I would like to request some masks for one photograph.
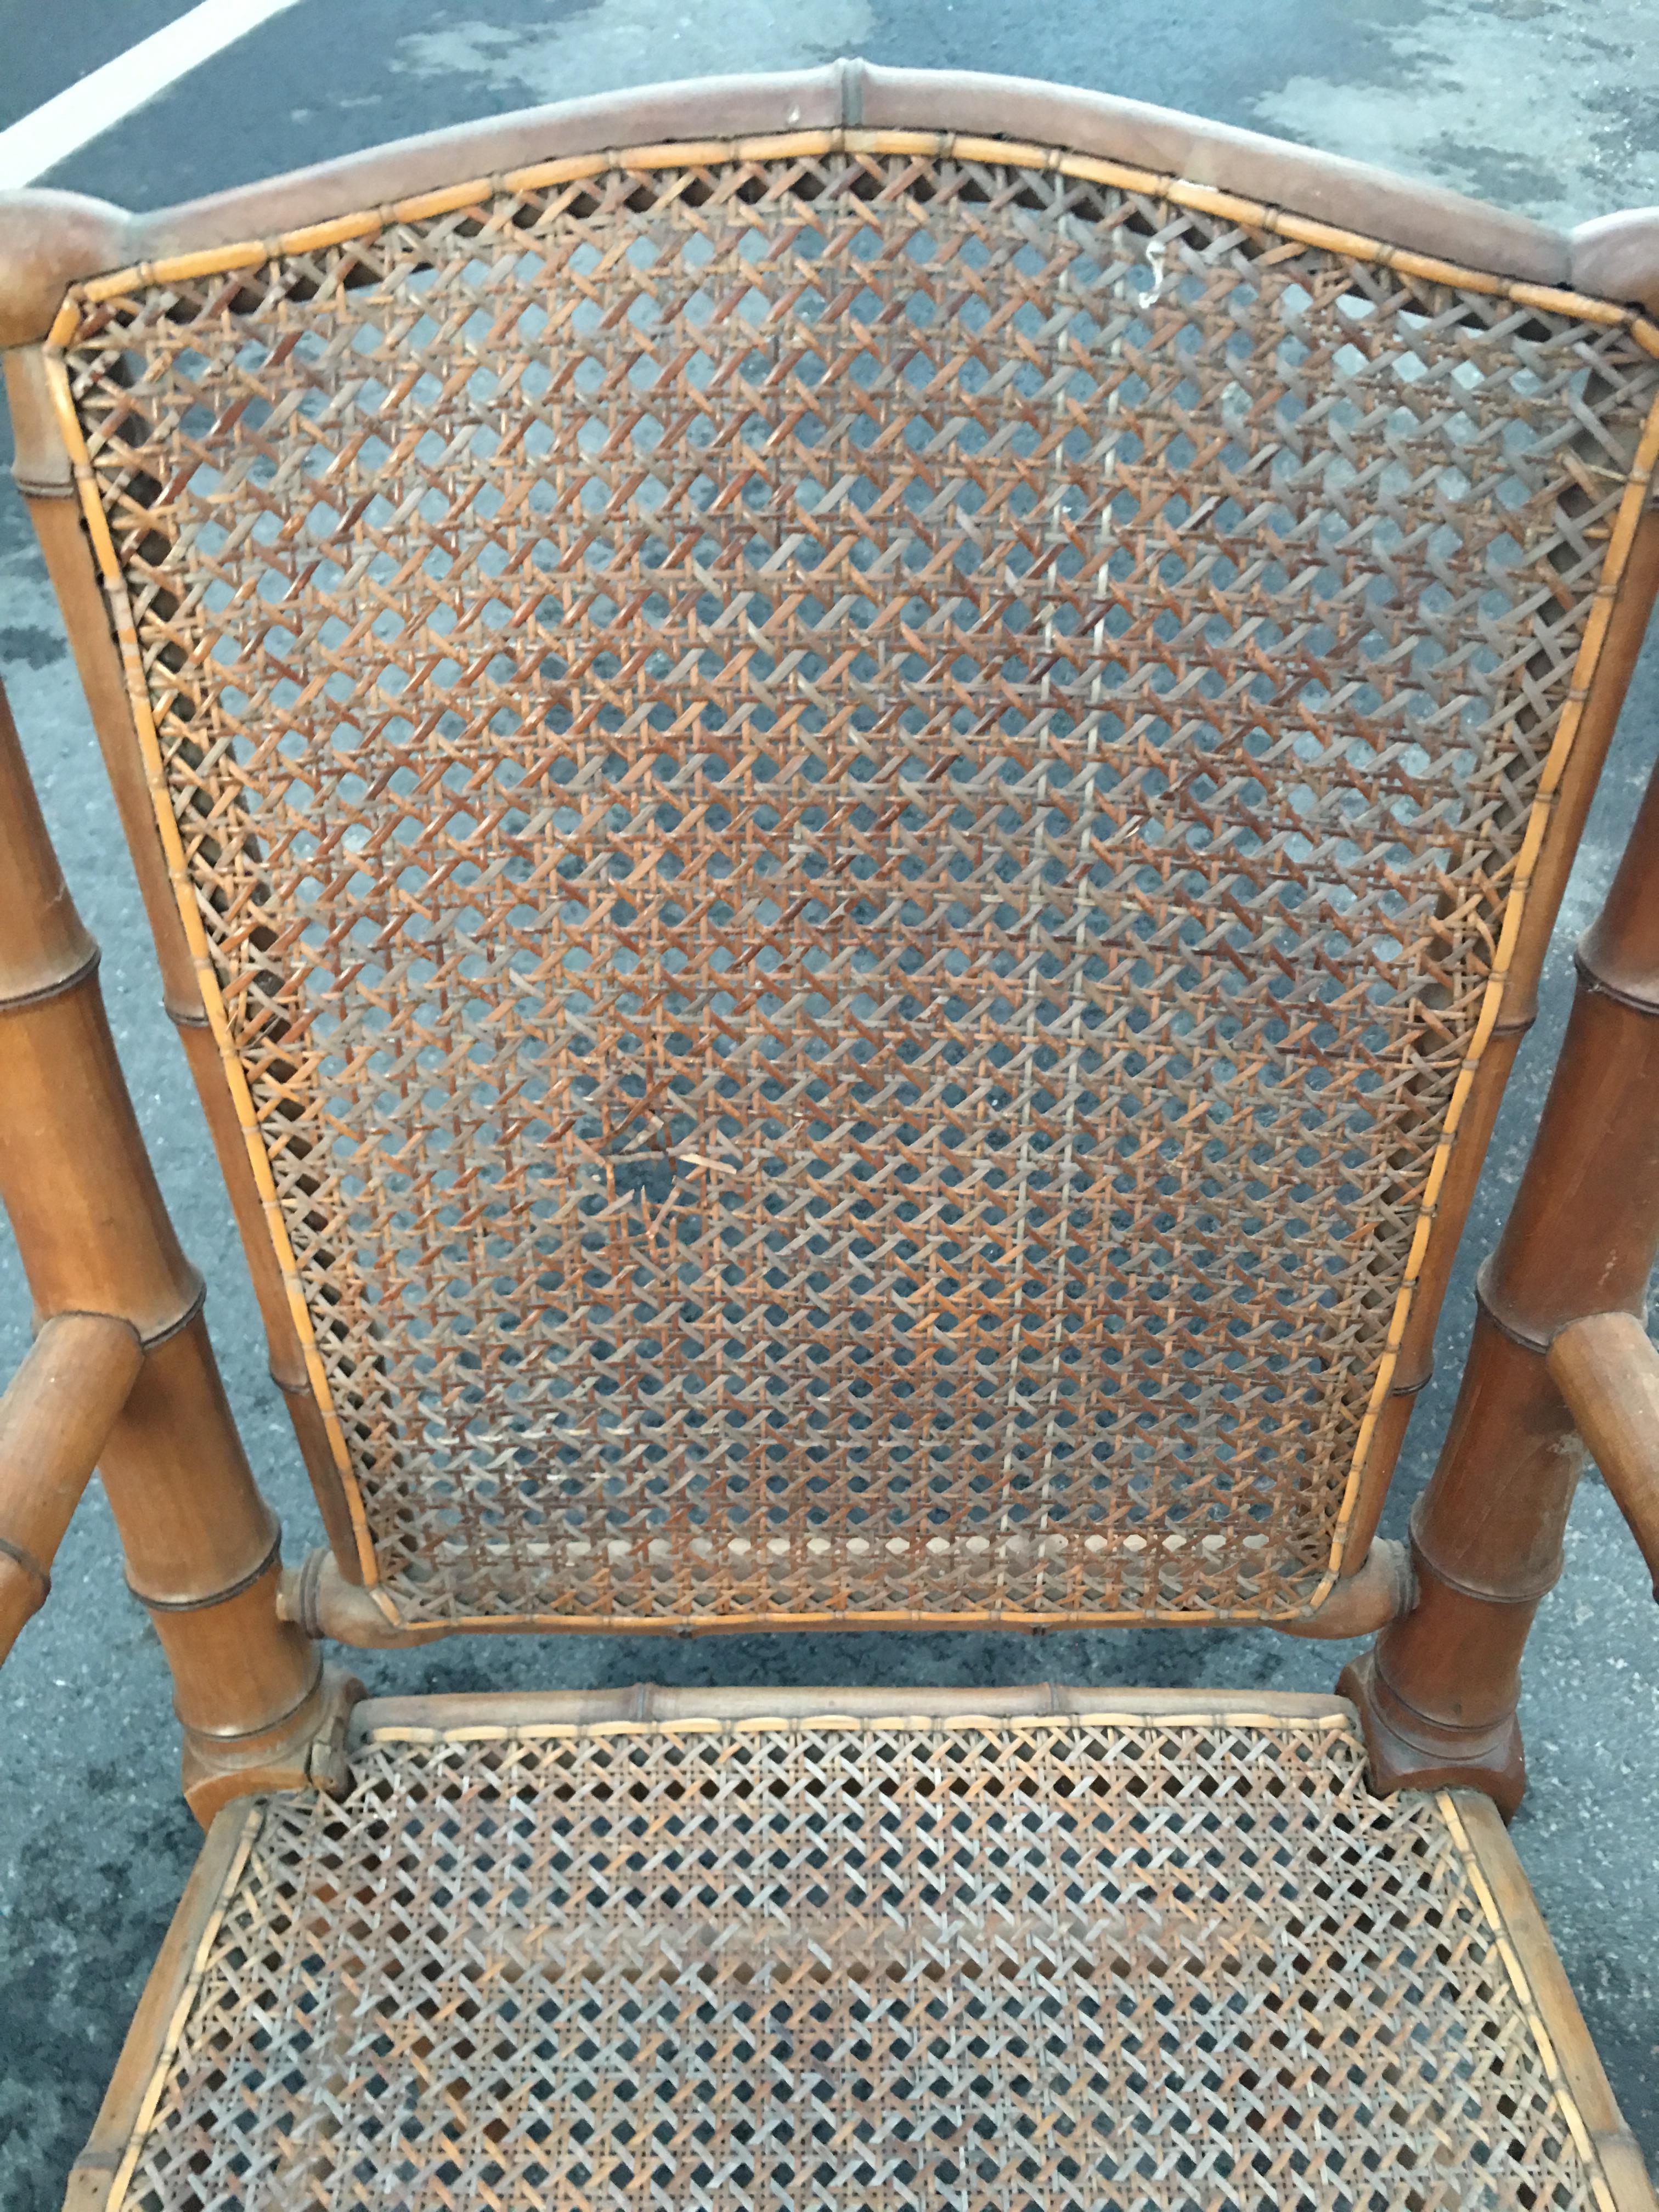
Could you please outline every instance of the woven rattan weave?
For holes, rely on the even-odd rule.
[[[240,1837],[199,1933],[170,2045],[106,2202],[110,2212],[208,2212],[228,2203],[315,2207],[583,2207],[583,2212],[849,2212],[854,2206],[1031,2212],[1238,2207],[1261,2212],[1596,2206],[1605,2183],[1453,1796],[1370,1796],[1350,1714],[1333,1700],[1328,1711],[775,1721],[366,1729],[348,1802],[280,1797],[221,1816]]]
[[[1344,1511],[1458,1081],[1472,1057],[1541,766],[1560,723],[1656,370],[1624,327],[1418,277],[1101,180],[948,155],[787,150],[761,158],[611,167],[317,246],[90,287],[59,337],[133,658],[234,1052],[378,1575],[406,1619],[1062,1618],[1295,1612],[1340,1559]]]

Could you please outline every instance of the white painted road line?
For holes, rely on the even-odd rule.
[[[296,0],[202,0],[179,18],[81,79],[0,132],[0,190],[26,185],[146,103],[195,66],[293,4]]]

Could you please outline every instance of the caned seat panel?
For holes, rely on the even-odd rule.
[[[1545,764],[1565,712],[1655,374],[1624,327],[1401,273],[1123,186],[980,160],[823,149],[554,179],[305,251],[86,289],[60,349],[88,461],[225,1045],[246,1088],[343,1464],[389,1599],[410,1620],[684,1621],[1287,1614],[1332,1572],[1454,1116],[1494,1013],[1490,985]]]
[[[1603,2169],[1613,2110],[1575,2012],[1512,1911],[1525,1889],[1491,1806],[1462,1794],[1372,1797],[1351,1713],[1335,1700],[1066,1692],[1054,1698],[993,1692],[988,1713],[944,1695],[860,1717],[795,1702],[796,1717],[699,1714],[684,1692],[678,1719],[574,1719],[581,1699],[476,1701],[459,1724],[439,1698],[364,1708],[345,1801],[303,1795],[230,1806],[220,1817],[77,2184],[84,2212],[204,2212],[222,2205],[659,2207],[665,2212],[882,2212],[1270,2208],[1273,2212],[1649,2205]]]

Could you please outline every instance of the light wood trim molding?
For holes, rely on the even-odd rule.
[[[217,1929],[263,1819],[263,1808],[243,1800],[226,1807],[212,1822],[144,1987],[88,2141],[70,2176],[64,2212],[112,2212],[125,2190],[133,2153],[147,2128],[158,2083],[177,2042]]]
[[[1458,1789],[1442,1793],[1441,1802],[1455,1835],[1460,1834],[1484,1909],[1499,1933],[1505,1961],[1545,2065],[1574,2129],[1584,2135],[1577,2148],[1592,2166],[1599,2162],[1614,2212],[1659,2212],[1659,2205],[1639,2148],[1630,2135],[1502,1817],[1490,1798],[1476,1790]]]
[[[830,1722],[908,1726],[1042,1719],[1202,1726],[1257,1724],[1342,1731],[1357,1736],[1352,1706],[1338,1697],[1292,1692],[1098,1688],[1044,1682],[1003,1688],[818,1687],[810,1686],[678,1687],[645,1683],[605,1690],[414,1696],[366,1698],[354,1710],[350,1741],[427,1741],[608,1726],[787,1726]]]

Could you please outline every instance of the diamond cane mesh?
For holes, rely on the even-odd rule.
[[[1212,2205],[1268,2212],[1431,2212],[1478,2204],[1591,2212],[1598,2195],[1471,1871],[1450,1800],[1370,1796],[1352,1727],[1211,1717],[1180,1725],[1151,1720],[569,1727],[539,1737],[367,1745],[349,1802],[282,1797],[261,1810],[119,2205],[125,2212],[205,2212],[222,2205],[661,2208],[661,2212],[1147,2212]]]
[[[1103,183],[961,159],[848,152],[589,174],[236,270],[94,288],[65,358],[218,988],[380,1576],[406,1617],[617,1620],[1284,1613],[1306,1603],[1340,1553],[1343,1501],[1455,1084],[1467,1060],[1541,764],[1561,714],[1654,369],[1621,328],[1442,286]]]

